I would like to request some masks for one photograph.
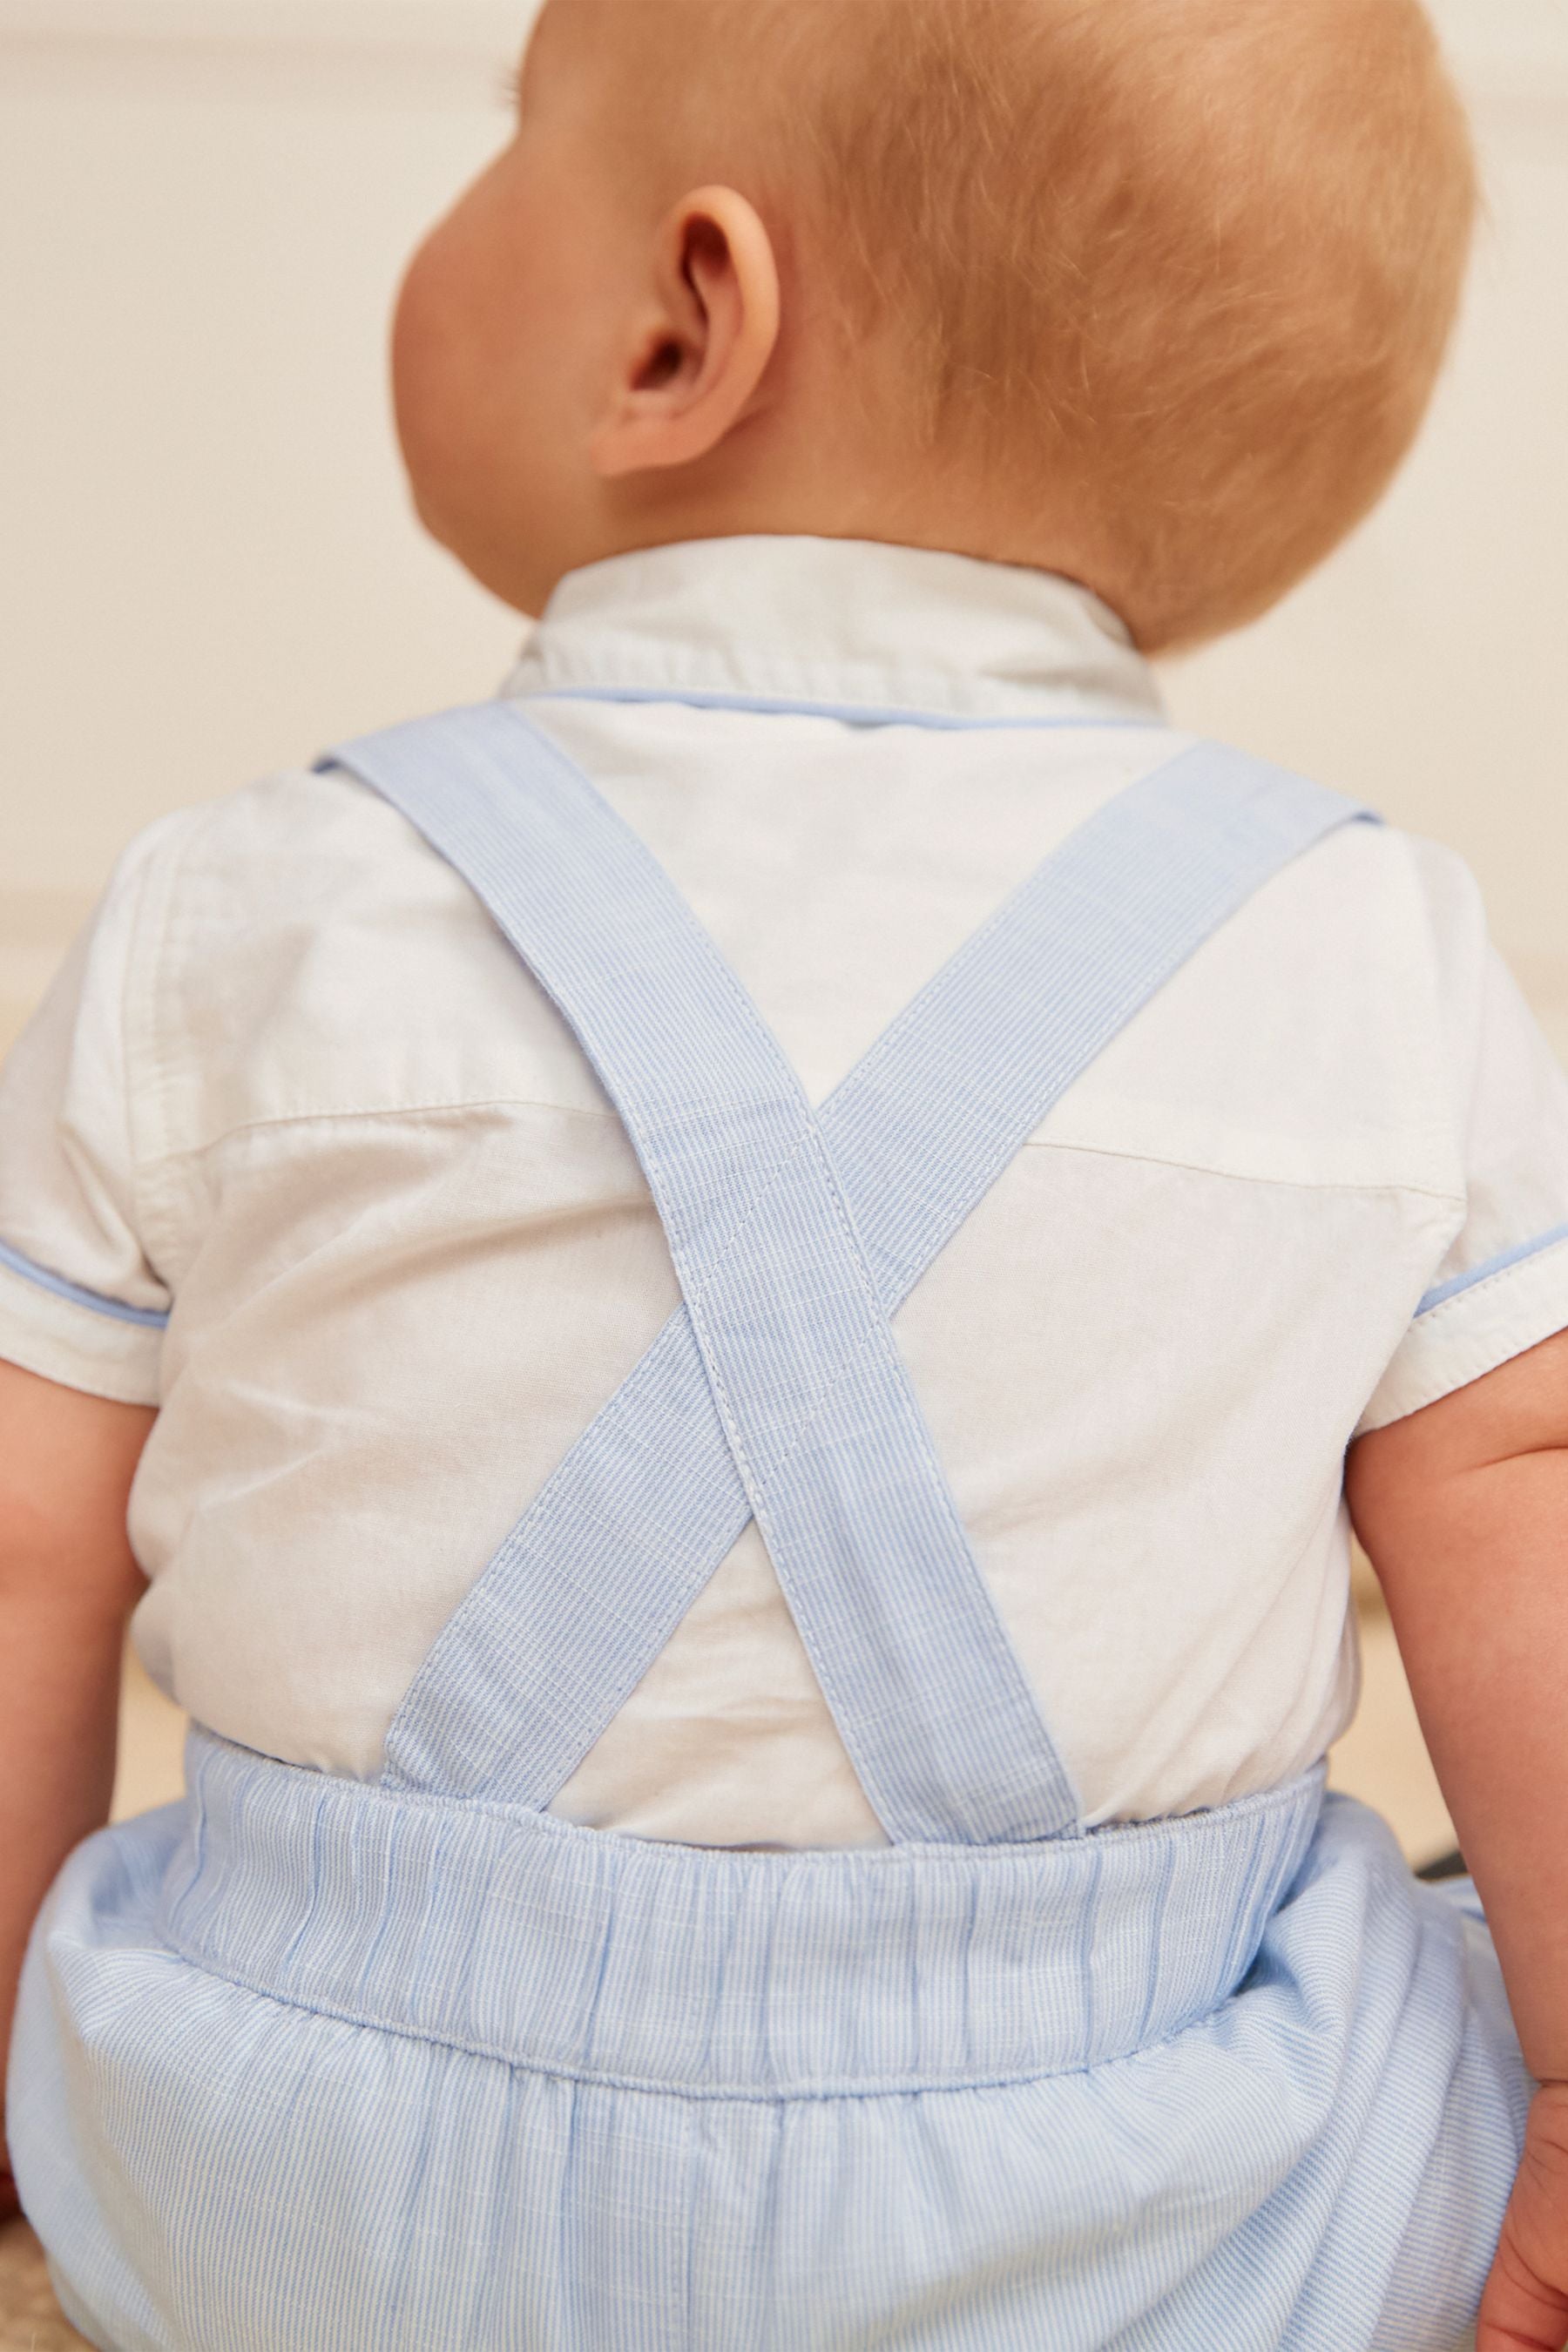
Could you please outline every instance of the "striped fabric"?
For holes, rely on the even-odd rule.
[[[680,1270],[687,1307],[431,1655],[373,1787],[293,1769],[195,1734],[186,1804],[89,1843],[64,1872],[30,1948],[14,2057],[11,2134],[24,2193],[75,2323],[107,2352],[829,2352],[877,2346],[970,2352],[1452,2352],[1473,2316],[1520,2149],[1529,2091],[1489,1941],[1473,1906],[1415,1885],[1382,1824],[1308,1780],[1205,1816],[1089,1835],[962,1532],[889,1329],[888,1317],[1060,1090],[1242,898],[1355,811],[1292,780],[1206,749],[1179,761],[1083,828],[815,1116],[753,1010],[646,851],[535,729],[495,709],[401,732],[346,756],[467,875],[575,1029],[636,1138]],[[717,1854],[594,1834],[549,1817],[547,1780],[679,1598],[699,1589],[738,1513],[756,1512],[858,1766],[896,1843],[880,1853]]]
[[[891,1837],[1029,1838],[1078,1826],[1076,1800],[973,1562],[898,1359],[887,1320],[1072,1081],[1224,919],[1280,866],[1363,811],[1301,780],[1207,744],[1163,767],[1084,825],[929,986],[815,1118],[776,1046],[660,870],[574,766],[510,704],[401,728],[335,757],[393,802],[463,872],[575,1028],[638,1144],[689,1301],[548,1484],[443,1635],[392,1728],[387,1757],[399,1783],[550,1805],[648,1669],[754,1512],[862,1785]],[[828,1265],[837,1264],[837,1326],[826,1296]],[[831,1425],[806,1417],[817,1398],[831,1401]]]
[[[519,1810],[388,1791],[285,1768],[196,1738],[189,1804],[92,1841],[68,1865],[30,1953],[13,2072],[12,2141],[26,2199],[74,2324],[105,2352],[1451,2352],[1475,2312],[1522,2138],[1528,2092],[1489,1939],[1442,1892],[1417,1887],[1382,1824],[1310,1782],[1212,1816],[1024,1848],[899,1848],[868,1854],[720,1855],[604,1836]]]

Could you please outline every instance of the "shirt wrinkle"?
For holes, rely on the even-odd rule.
[[[151,1581],[136,1638],[172,1694],[224,1738],[285,1760],[374,1781],[393,1710],[489,1559],[681,1304],[673,1267],[627,1138],[557,1014],[415,835],[373,799],[292,771],[159,826],[131,850],[98,921],[0,1078],[0,1238],[85,1290],[131,1304],[143,1267],[176,1295],[167,1336],[118,1324],[9,1274],[0,1279],[0,1354],[87,1392],[163,1405],[136,1486],[132,1534]],[[899,1312],[898,1339],[955,1500],[1091,1824],[1138,1821],[1256,1795],[1310,1767],[1348,1720],[1355,1681],[1343,1519],[1324,1511],[1348,1432],[1415,1412],[1568,1324],[1568,1250],[1524,1260],[1411,1324],[1426,1292],[1568,1219],[1568,1088],[1487,941],[1475,887],[1446,851],[1372,837],[1311,856],[1206,945],[1026,1145]],[[536,715],[671,874],[819,1103],[1075,827],[1190,740],[1162,729],[1152,676],[1110,614],[1069,583],[967,559],[847,541],[750,540],[653,550],[566,581],[505,689],[555,695]],[[700,1845],[877,1847],[880,1839],[753,1526],[555,1804],[561,1822]],[[595,686],[714,691],[1065,725],[975,733],[575,697]]]

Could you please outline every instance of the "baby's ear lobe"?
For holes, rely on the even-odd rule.
[[[781,283],[770,237],[752,205],[732,189],[707,187],[683,199],[662,226],[652,258],[651,282],[590,452],[595,470],[605,479],[691,465],[713,452],[752,406],[777,344],[781,318]]]

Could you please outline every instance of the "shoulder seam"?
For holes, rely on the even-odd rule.
[[[167,1067],[163,1030],[165,961],[174,896],[192,847],[213,826],[222,801],[197,803],[175,814],[165,856],[151,858],[140,879],[138,898],[132,911],[125,1003],[122,1010],[121,1049],[127,1084],[133,1204],[150,1265],[170,1289],[169,1266],[178,1255],[177,1237],[168,1202],[158,1196],[157,1175],[176,1158],[167,1129]],[[162,884],[154,899],[154,880]],[[156,1134],[146,1131],[155,1120]]]

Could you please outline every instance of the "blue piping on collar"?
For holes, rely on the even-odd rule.
[[[644,688],[535,688],[506,698],[524,702],[580,701],[626,705],[664,704],[741,713],[817,718],[869,729],[906,726],[938,732],[1058,731],[1079,729],[1160,730],[1165,723],[1162,719],[1098,715],[1057,718],[969,716],[902,708],[821,702],[781,697],[750,696],[671,687]]]

